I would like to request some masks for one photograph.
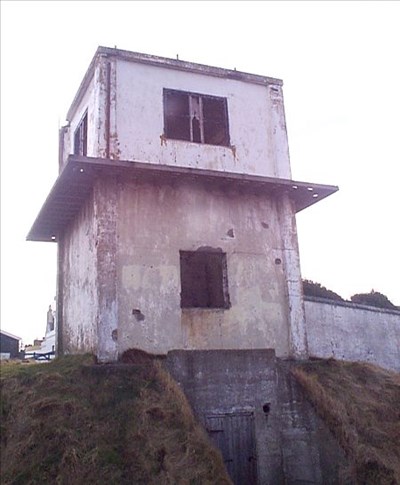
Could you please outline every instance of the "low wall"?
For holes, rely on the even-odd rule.
[[[343,360],[371,362],[385,368],[400,371],[400,311],[383,309],[352,303],[328,300],[311,297],[305,297],[305,310],[309,356],[327,358],[331,357]]]

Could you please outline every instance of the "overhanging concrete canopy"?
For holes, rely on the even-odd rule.
[[[315,184],[278,178],[219,171],[154,164],[146,162],[114,160],[71,155],[58,177],[27,236],[28,241],[56,241],[66,227],[75,217],[92,190],[96,178],[117,176],[124,180],[162,181],[164,183],[188,182],[193,181],[211,186],[232,187],[242,190],[279,196],[286,193],[294,201],[296,213],[339,190],[337,186]]]

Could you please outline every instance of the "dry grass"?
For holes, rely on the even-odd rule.
[[[2,397],[1,406],[2,428],[1,451],[1,483],[5,485],[51,484],[147,484],[180,484],[184,485],[207,484],[230,484],[220,454],[209,444],[208,439],[193,417],[189,406],[183,394],[156,358],[133,355],[128,356],[128,364],[96,365],[90,356],[66,357],[47,364],[2,365]]]
[[[366,485],[391,485],[400,484],[400,375],[369,364],[344,362],[329,359],[309,361],[298,366],[293,372],[297,380],[305,390],[320,416],[324,419],[352,462],[351,478],[354,483]]]

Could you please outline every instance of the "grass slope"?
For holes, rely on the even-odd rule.
[[[139,354],[138,359],[132,354],[128,359],[129,364],[95,365],[91,356],[73,356],[57,359],[49,364],[1,364],[1,483],[5,485],[54,484],[78,485],[83,484],[183,484],[230,484],[220,454],[209,443],[207,437],[194,419],[189,406],[182,392],[156,359],[145,358]]]
[[[352,465],[348,479],[354,483],[366,485],[391,485],[400,484],[400,374],[387,371],[372,365],[361,363],[341,362],[330,359],[309,361],[298,366],[293,372],[296,378],[303,388],[319,414],[329,426],[348,456]]]

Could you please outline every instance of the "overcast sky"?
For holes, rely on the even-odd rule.
[[[26,236],[58,173],[58,132],[81,80],[98,45],[113,47],[180,59],[284,79],[285,104],[293,179],[337,185],[340,191],[299,214],[297,218],[303,277],[319,282],[346,298],[358,292],[381,291],[396,305],[400,305],[400,223],[399,219],[400,169],[400,2],[289,2],[229,2],[128,2],[3,1],[1,6],[1,328],[22,337],[25,344],[44,335],[47,309],[55,296],[56,274],[56,243],[25,242]]]

